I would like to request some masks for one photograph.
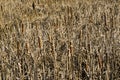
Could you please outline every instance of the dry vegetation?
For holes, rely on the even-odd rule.
[[[36,1],[30,0],[0,0],[0,80],[120,80],[120,4],[120,0],[34,0]]]

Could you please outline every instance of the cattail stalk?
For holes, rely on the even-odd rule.
[[[40,37],[38,37],[38,43],[40,50],[42,47],[42,42]]]
[[[21,28],[22,35],[24,32],[24,24],[22,24],[21,26],[22,30]]]

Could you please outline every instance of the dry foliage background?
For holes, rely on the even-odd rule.
[[[120,4],[120,0],[0,0],[0,80],[120,80]]]

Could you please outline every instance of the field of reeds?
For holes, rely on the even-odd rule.
[[[0,80],[120,80],[120,4],[120,0],[0,0]]]

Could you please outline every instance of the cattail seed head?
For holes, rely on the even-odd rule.
[[[22,23],[21,28],[22,28],[21,31],[23,35],[24,32],[24,25]]]
[[[42,42],[40,37],[38,37],[38,43],[40,50],[42,47]]]

